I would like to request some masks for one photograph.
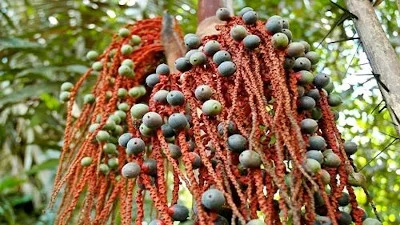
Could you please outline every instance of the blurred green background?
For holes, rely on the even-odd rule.
[[[139,19],[160,15],[164,9],[168,9],[182,25],[185,33],[195,31],[197,22],[196,15],[197,1],[191,0],[118,0],[1,0],[0,6],[0,224],[52,224],[52,213],[43,213],[50,195],[62,143],[65,120],[65,105],[58,100],[59,87],[63,81],[75,82],[90,64],[85,58],[86,52],[92,49],[102,51],[110,41],[113,35],[121,26]],[[371,70],[366,57],[358,40],[335,42],[351,37],[357,37],[351,21],[346,21],[334,28],[335,23],[343,15],[342,11],[326,0],[263,0],[253,1],[235,0],[234,4],[235,12],[246,6],[254,8],[263,20],[276,13],[290,19],[290,27],[295,40],[307,40],[322,57],[316,71],[329,73],[335,80],[336,90],[344,100],[344,104],[339,107],[340,115],[338,123],[344,139],[356,141],[360,147],[355,158],[356,163],[368,179],[368,189],[378,211],[386,224],[400,224],[400,154],[397,150],[399,146],[397,136],[374,79],[370,74]],[[397,52],[400,53],[400,39],[399,35],[400,15],[395,0],[386,0],[375,10],[387,35]],[[371,217],[373,213],[362,190],[357,189],[358,199]],[[84,91],[89,92],[93,80],[86,83]],[[323,38],[333,28],[333,32],[319,45]],[[337,3],[344,5],[343,1]]]

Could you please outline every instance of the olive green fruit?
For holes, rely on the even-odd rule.
[[[140,85],[138,86],[132,87],[130,90],[129,88],[128,95],[134,98],[139,98],[145,95],[146,93],[146,88],[142,85]]]
[[[152,88],[160,81],[159,74],[151,74],[147,76],[145,80],[146,85],[151,88]]]
[[[228,21],[231,17],[230,12],[228,8],[218,8],[216,12],[216,16],[219,20],[224,21]]]
[[[133,52],[133,48],[132,46],[128,44],[124,44],[123,46],[122,44],[121,51],[122,55],[128,55],[132,53]]]
[[[307,119],[303,119],[300,124],[301,130],[302,132],[307,134],[311,134],[315,132],[316,132],[317,128],[318,128],[318,124],[314,119],[306,118]]]
[[[154,135],[154,129],[148,127],[144,124],[142,123],[139,127],[139,131],[141,134],[142,135],[146,137],[150,137],[150,136]]]
[[[91,157],[83,157],[81,160],[81,165],[85,167],[90,166],[91,162],[92,164],[93,158]]]
[[[103,146],[103,151],[107,154],[112,154],[116,153],[117,149],[116,145],[112,143],[105,143]]]
[[[126,112],[125,112],[121,110],[118,110],[114,112],[114,115],[117,116],[122,120],[126,119]],[[118,125],[121,121],[118,122],[116,120],[116,122]]]
[[[311,64],[310,60],[309,60],[305,57],[298,57],[295,61],[294,65],[293,66],[293,70],[297,71],[304,70],[310,70],[311,68]]]
[[[304,96],[305,92],[305,88],[302,86],[297,86],[297,92],[299,97],[300,97]]]
[[[247,31],[245,27],[240,25],[235,25],[231,28],[230,32],[231,38],[235,40],[236,41],[242,41],[247,35]]]
[[[272,38],[272,43],[275,48],[280,49],[284,49],[288,46],[289,42],[289,39],[287,35],[283,33],[279,32],[277,33],[275,33]]]
[[[64,84],[63,82],[60,88],[62,92],[63,91],[67,92],[71,91],[74,86],[72,83],[68,82],[64,82]]]
[[[252,219],[254,220],[250,220],[250,221],[245,224],[247,225],[266,225],[262,220],[258,219]]]
[[[59,96],[60,101],[65,102],[69,100],[70,96],[70,92],[64,91],[62,91]]]
[[[98,52],[93,50],[92,50],[88,52],[87,51],[86,57],[87,59],[92,61],[96,60],[99,56]]]
[[[128,90],[124,88],[120,88],[117,90],[117,94],[118,98],[125,98],[128,94]]]
[[[296,74],[300,75],[299,76],[298,84],[303,85],[307,85],[312,83],[314,78],[313,74],[310,72],[306,70],[302,70],[296,73]]]
[[[262,162],[260,157],[258,153],[252,150],[244,150],[239,156],[239,162],[246,168],[259,168]]]
[[[309,59],[312,65],[313,65],[317,64],[320,59],[320,57],[316,52],[312,51],[308,51],[305,55],[305,57]]]
[[[292,39],[292,32],[288,29],[282,29],[282,32],[280,32],[286,35],[288,39],[288,43],[290,43]]]
[[[170,153],[172,158],[177,159],[179,159],[182,155],[181,148],[178,146],[174,144],[169,143],[168,146],[169,153]]]
[[[187,71],[191,69],[192,65],[190,63],[189,59],[186,59],[185,57],[181,57],[177,59],[176,59],[174,63],[175,66],[178,71],[182,72],[182,73]]]
[[[350,214],[346,213],[347,212],[340,211],[339,217],[337,221],[339,225],[348,225],[352,224],[352,216],[351,218]]]
[[[124,128],[120,125],[116,125],[114,131],[113,129],[113,134],[118,136],[119,135],[123,134],[124,132]]]
[[[95,131],[100,125],[99,123],[94,123],[90,125],[88,129],[89,132],[91,133]]]
[[[121,172],[122,176],[126,178],[133,178],[138,177],[141,171],[141,167],[135,162],[129,162],[122,167]]]
[[[321,151],[315,150],[310,150],[306,152],[306,157],[309,158],[313,159],[317,161],[321,164],[322,164],[324,160],[324,156]]]
[[[217,210],[222,208],[226,201],[223,192],[217,189],[209,189],[202,194],[201,203],[208,209],[213,210]]]
[[[344,149],[347,155],[351,155],[356,153],[358,148],[357,144],[351,141],[348,141],[344,143]]]
[[[148,112],[142,117],[142,121],[144,125],[145,125],[149,128],[159,128],[163,123],[163,121],[161,115],[155,112]]]
[[[125,112],[129,110],[129,108],[130,108],[128,104],[124,102],[124,103],[117,104],[119,105],[116,107],[120,110]]]
[[[350,197],[348,193],[344,192],[342,192],[342,194],[340,198],[338,200],[338,204],[341,206],[347,206],[350,202]]]
[[[317,135],[309,137],[309,145],[308,149],[315,150],[323,150],[325,149],[327,145],[325,139],[323,137]]]
[[[303,165],[304,169],[309,173],[312,175],[318,174],[321,170],[321,164],[316,160],[311,158],[307,158],[304,162]]]
[[[103,173],[105,175],[107,175],[109,173],[110,169],[108,165],[103,163],[99,165],[99,171]]]
[[[303,96],[301,97],[300,97],[298,106],[299,106],[300,109],[305,110],[312,110],[316,105],[316,103],[314,99],[308,96]]]
[[[329,95],[332,91],[333,93],[334,87],[334,85],[332,81],[330,81],[324,88],[323,86],[323,90],[325,90]]]
[[[227,77],[233,75],[236,71],[236,65],[231,61],[225,61],[220,64],[217,69],[220,75]]]
[[[105,95],[107,95],[104,97],[108,100],[111,99],[112,95],[112,91],[107,91]]]
[[[96,140],[100,142],[104,142],[109,140],[110,136],[108,132],[103,130],[99,130],[97,134],[96,135]]]
[[[118,34],[120,37],[127,37],[131,34],[130,33],[129,29],[125,28],[120,28]]]
[[[132,35],[131,38],[131,44],[135,46],[140,44],[141,42],[141,37],[137,35]]]
[[[341,164],[341,160],[339,156],[338,155],[334,153],[329,153],[331,154],[326,154],[324,158],[324,165],[328,167],[331,167],[336,168]]]
[[[353,186],[357,187],[362,186],[360,187],[364,187],[366,183],[366,177],[361,173],[354,172],[350,174],[349,173],[348,179],[348,183]]]
[[[249,7],[245,7],[239,11],[237,15],[241,17],[247,12],[252,11],[254,11],[253,8]]]
[[[221,113],[222,109],[222,106],[220,102],[216,100],[211,99],[206,101],[205,101],[202,106],[202,111],[205,115],[210,116],[215,116]]]
[[[128,66],[126,65],[122,65],[118,68],[118,72],[121,76],[132,77],[134,73],[133,74],[133,70]]]
[[[136,119],[141,119],[148,111],[149,113],[149,106],[145,104],[141,103],[140,103],[132,106],[130,111],[133,118],[134,117]]]
[[[193,66],[196,66],[205,64],[207,60],[207,58],[205,54],[202,52],[198,51],[191,54],[189,61]]]
[[[203,49],[206,55],[211,56],[212,56],[217,52],[220,50],[221,50],[221,46],[219,42],[214,40],[212,40],[208,41],[204,46],[204,49]]]
[[[167,103],[167,96],[169,92],[169,91],[161,89],[162,90],[158,90],[156,93],[155,92],[152,98],[153,101],[160,103]]]
[[[129,67],[129,68],[133,68],[134,64],[134,62],[130,59],[124,59],[121,63],[121,65],[125,65]]]
[[[194,93],[195,93],[195,96],[198,100],[203,101],[209,100],[213,93],[213,91],[211,87],[207,85],[201,85],[197,86]]]
[[[251,50],[256,48],[260,45],[261,39],[256,35],[248,35],[243,39],[243,43],[246,48]]]
[[[108,159],[107,165],[112,169],[114,169],[118,168],[119,162],[118,158],[113,157],[113,158]]]
[[[140,138],[131,138],[127,143],[126,148],[126,152],[128,155],[137,154],[141,153],[145,151],[146,145],[144,141]]]
[[[230,53],[225,50],[221,50],[217,52],[213,55],[213,62],[218,65],[219,65],[223,62],[227,61],[231,61],[232,60],[231,57]]]
[[[266,23],[265,26],[266,30],[270,33],[274,34],[280,32],[282,32],[283,26],[283,19],[278,19],[280,18],[273,19],[269,18]]]
[[[185,115],[181,113],[173,113],[168,119],[168,124],[175,130],[180,130],[185,129],[188,125],[188,121]]]
[[[107,120],[104,126],[103,125],[103,129],[111,131],[115,129],[116,124],[115,121],[111,120]]]
[[[289,44],[287,50],[287,55],[290,57],[300,57],[304,55],[305,53],[305,48],[303,44],[299,42],[293,42]]]
[[[330,94],[328,97],[328,104],[333,107],[334,107],[338,106],[342,104],[342,98],[337,94]]]
[[[382,223],[378,220],[374,218],[366,218],[363,222],[363,224],[361,225],[382,225]]]
[[[316,87],[320,89],[325,87],[330,81],[330,79],[328,75],[323,73],[318,73],[320,74],[316,74],[318,75],[314,77],[313,83]]]
[[[294,65],[295,59],[291,57],[285,57],[284,65],[283,66],[285,70],[289,70],[292,69],[293,65]]]
[[[158,65],[156,68],[156,74],[163,75],[169,75],[170,73],[170,71],[168,65],[163,63],[163,64]]]
[[[330,183],[330,179],[331,179],[329,172],[325,171],[327,170],[322,169],[321,172],[321,179],[323,183],[324,184],[326,185]]]
[[[251,24],[255,24],[257,20],[258,16],[256,12],[254,11],[249,11],[245,13],[242,16],[242,20],[243,20],[245,24],[249,25]]]
[[[311,116],[313,119],[318,120],[322,118],[322,112],[320,108],[313,108],[311,112]]]
[[[319,101],[321,96],[319,90],[317,89],[310,89],[306,94],[306,96],[312,97],[315,101]]]

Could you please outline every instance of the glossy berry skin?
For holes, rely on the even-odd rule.
[[[245,150],[240,154],[239,159],[240,163],[246,168],[259,168],[262,162],[260,157],[258,153],[252,150]]]
[[[215,116],[219,114],[222,110],[222,106],[220,102],[212,99],[205,101],[202,106],[202,111],[205,115],[210,116]]]
[[[159,128],[163,123],[162,117],[158,113],[154,112],[147,112],[142,118],[142,120],[143,124],[150,128]]]
[[[254,24],[256,23],[258,16],[256,12],[254,11],[249,11],[245,13],[244,13],[242,17],[242,19],[247,25]]]
[[[128,141],[126,149],[126,153],[129,155],[136,154],[140,154],[138,153],[144,152],[146,145],[144,141],[140,138],[132,138]]]
[[[219,74],[225,77],[227,77],[233,75],[236,71],[236,66],[233,62],[229,61],[224,61],[226,62],[222,62],[218,67],[218,70]]]
[[[153,88],[158,82],[159,84],[160,79],[158,74],[151,74],[147,76],[145,80],[147,86]]]
[[[179,57],[181,58],[176,59],[175,63],[174,63],[177,70],[181,72],[185,72],[191,69],[192,65],[190,64],[189,59],[188,59],[184,57]]]
[[[175,204],[169,208],[171,216],[174,221],[183,221],[187,220],[188,215],[189,217],[189,212],[188,208],[184,206],[179,204]]]
[[[221,209],[223,205],[224,205],[226,200],[225,199],[223,192],[217,189],[209,189],[202,194],[201,201],[204,206],[208,209],[212,210],[216,210]]]
[[[229,150],[234,151],[232,152],[240,153],[246,149],[247,147],[248,142],[246,138],[242,135],[238,134],[234,134],[228,137],[228,144]]]
[[[230,12],[228,8],[218,8],[216,12],[216,16],[219,20],[224,21],[228,21],[231,17]]]
[[[297,71],[304,70],[310,70],[311,68],[311,64],[310,60],[305,57],[300,57],[296,59],[294,64],[293,66],[293,70]]]
[[[324,157],[322,153],[320,152],[322,151],[316,150],[310,150],[306,152],[306,157],[309,158],[313,159],[317,161],[321,164],[323,163]]]
[[[320,89],[325,87],[330,81],[330,80],[329,76],[323,73],[320,73],[314,78],[313,83],[316,87]]]
[[[323,137],[316,135],[317,136],[313,136],[309,137],[309,148],[307,149],[318,150],[323,150],[325,149],[327,145],[325,139]]]
[[[169,75],[170,73],[170,71],[168,65],[164,64],[161,64],[157,66],[156,70],[156,74],[163,75]]]
[[[316,105],[316,103],[314,99],[308,96],[302,96],[299,100],[299,108],[303,110],[312,110]]]
[[[141,168],[140,167],[137,163],[133,162],[130,162],[126,164],[122,167],[121,173],[123,177],[130,178],[134,178],[138,176],[139,176],[140,172],[141,172]]]
[[[232,39],[234,39],[236,41],[240,41],[244,39],[247,35],[247,31],[245,27],[240,25],[234,25],[231,29],[230,34]]]
[[[173,90],[169,92],[166,98],[167,102],[172,106],[174,106],[183,105],[185,101],[185,98],[182,92],[181,91]]]
[[[232,60],[231,57],[230,53],[225,50],[221,50],[217,52],[213,55],[213,62],[218,65],[219,65],[223,62],[227,61],[231,61]]]
[[[357,144],[353,142],[349,141],[348,141],[344,143],[344,149],[347,155],[351,155],[356,153],[358,148]]]
[[[199,85],[195,90],[195,96],[198,100],[203,101],[209,100],[213,93],[212,88],[210,86],[206,85]]]
[[[265,25],[266,30],[270,33],[273,34],[280,32],[282,32],[283,26],[283,20],[281,19],[273,19],[269,18]]]
[[[123,147],[126,147],[129,141],[132,137],[132,134],[130,133],[125,133],[121,135],[118,139],[118,144]]]
[[[256,48],[260,45],[261,39],[256,35],[248,35],[243,39],[243,43],[246,48],[251,50]]]
[[[168,119],[168,124],[175,130],[181,130],[187,127],[188,123],[188,121],[185,115],[181,113],[173,113]]]

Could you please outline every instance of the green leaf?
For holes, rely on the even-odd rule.
[[[25,182],[25,180],[15,176],[7,176],[0,180],[0,192],[1,194],[4,190],[9,189],[16,187]]]
[[[28,49],[38,49],[43,47],[44,46],[40,44],[35,42],[31,42],[26,40],[14,37],[8,37],[6,38],[0,38],[0,51],[8,49],[15,49],[19,50]]]
[[[42,163],[34,166],[29,170],[25,172],[29,175],[35,174],[43,170],[54,170],[58,164],[59,163],[59,159],[49,159],[47,160]]]
[[[0,108],[5,105],[10,103],[14,103],[21,102],[30,97],[38,96],[41,94],[45,92],[50,92],[58,90],[58,85],[46,83],[42,83],[44,84],[35,84],[27,86],[16,91],[11,93],[11,94],[4,96],[0,99]]]

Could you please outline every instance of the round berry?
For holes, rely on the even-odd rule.
[[[214,40],[211,40],[207,42],[204,46],[204,51],[208,56],[212,56],[213,55],[221,49],[221,45],[219,44],[220,43]]]
[[[127,89],[123,88],[119,88],[117,91],[117,96],[120,98],[125,98],[128,94],[128,93]]]
[[[313,159],[317,161],[321,164],[323,163],[324,157],[322,153],[320,151],[316,150],[310,150],[306,152],[306,157],[309,158]]]
[[[256,48],[260,45],[261,39],[256,35],[250,35],[246,36],[243,40],[243,43],[246,48],[251,49],[251,50]]]
[[[177,159],[181,157],[182,155],[181,148],[178,146],[174,144],[170,144],[172,143],[168,144],[168,148],[169,152],[170,153],[172,158]]]
[[[103,63],[99,61],[97,61],[92,64],[92,69],[96,71],[98,71],[102,70],[103,66]]]
[[[347,155],[351,155],[356,153],[358,148],[357,144],[351,141],[348,141],[344,143],[344,149]]]
[[[323,73],[319,73],[318,75],[314,77],[313,83],[316,87],[320,89],[320,88],[324,88],[330,81],[330,79],[328,75]]]
[[[149,158],[147,159],[145,159],[142,165],[142,171],[147,174],[152,176],[156,176],[157,174],[157,164],[156,160]]]
[[[218,73],[225,77],[233,75],[236,71],[236,66],[233,62],[229,61],[224,61],[226,62],[222,62],[218,67]]]
[[[240,25],[235,25],[231,28],[230,32],[231,38],[232,38],[236,41],[240,41],[244,39],[247,35],[247,31],[245,27]]]
[[[133,71],[129,66],[125,65],[121,65],[118,69],[118,73],[122,76],[130,77],[133,76]]]
[[[301,130],[302,132],[307,134],[311,134],[315,132],[316,132],[317,128],[318,128],[318,124],[315,120],[307,118],[301,121]]]
[[[118,33],[119,36],[124,37],[128,37],[130,33],[129,29],[125,28],[121,28]]]
[[[139,127],[139,131],[141,134],[142,135],[146,137],[150,137],[150,136],[154,135],[154,129],[148,127],[144,124],[142,123]]]
[[[283,19],[275,18],[277,19],[273,19],[269,18],[265,25],[266,30],[270,33],[274,34],[280,32],[282,32],[283,26]]]
[[[89,60],[93,61],[96,60],[99,56],[98,52],[93,50],[89,51],[86,55],[86,58]]]
[[[230,12],[228,8],[219,8],[216,12],[216,16],[219,20],[224,21],[228,21],[231,17]]]
[[[147,86],[153,88],[158,82],[159,84],[160,79],[158,74],[151,74],[147,76],[145,80]]]
[[[341,160],[339,156],[334,153],[329,153],[324,155],[324,165],[328,167],[336,168],[341,164]]]
[[[141,42],[141,37],[137,35],[132,35],[131,37],[131,41],[132,45],[134,45],[135,46],[140,44]]]
[[[134,64],[134,62],[130,59],[124,59],[121,63],[121,65],[125,65],[129,67],[129,68],[133,68]]]
[[[86,104],[90,104],[94,103],[96,99],[94,95],[92,94],[86,94],[84,97],[84,103]]]
[[[141,172],[141,168],[140,167],[137,163],[133,162],[130,162],[126,164],[122,167],[121,173],[122,175],[123,176],[127,178],[134,178],[138,176],[139,176],[140,172]]]
[[[302,96],[301,98],[300,96],[299,103],[299,108],[303,110],[312,110],[316,105],[316,103],[314,99],[308,96]]]
[[[328,102],[329,106],[334,107],[338,106],[342,104],[342,97],[341,99],[340,95],[336,94],[330,94],[328,97]]]
[[[177,70],[183,73],[184,72],[185,72],[191,69],[192,65],[190,64],[189,59],[188,59],[184,57],[179,57],[181,58],[176,59],[174,64]]]
[[[323,137],[319,136],[312,136],[310,137],[309,138],[309,145],[308,149],[317,150],[323,150],[325,149],[327,145],[325,139]]]
[[[321,170],[321,165],[318,161],[311,158],[307,158],[304,162],[303,165],[304,169],[309,173],[312,175],[319,173]]]
[[[140,103],[132,106],[130,111],[133,118],[134,117],[136,119],[141,119],[148,111],[149,113],[149,109],[148,105],[141,103]]]
[[[83,157],[81,160],[81,165],[85,167],[91,166],[89,165],[91,164],[93,160],[92,157]]]
[[[103,163],[99,165],[99,171],[103,173],[105,175],[107,175],[109,173],[110,169],[108,165]]]
[[[303,40],[299,42],[302,44],[303,44],[305,51],[305,53],[309,52],[311,47],[309,43]]]
[[[312,65],[313,65],[317,64],[320,58],[320,57],[317,53],[313,51],[310,51],[306,53],[305,57],[309,59]]]
[[[246,168],[259,168],[262,162],[260,157],[258,153],[252,150],[244,150],[239,156],[239,162]]]
[[[222,208],[226,201],[223,192],[217,189],[209,189],[202,194],[201,203],[208,209],[213,210],[217,210]]]
[[[169,68],[167,64],[161,64],[157,66],[156,70],[156,74],[163,75],[169,75],[170,73],[170,72]]]
[[[247,147],[247,143],[248,143],[247,139],[243,136],[239,134],[234,134],[228,137],[228,144],[229,150],[234,151],[232,152],[240,153],[246,149]]]
[[[184,94],[181,91],[173,90],[169,92],[166,98],[167,101],[170,105],[175,106],[183,105],[185,100]]]
[[[321,96],[320,95],[319,90],[317,89],[310,89],[306,94],[307,96],[312,97],[315,101],[319,101]]]
[[[145,151],[146,145],[144,141],[140,138],[131,138],[128,142],[126,146],[126,152],[128,155],[137,154],[138,154]]]
[[[144,125],[145,125],[149,128],[159,128],[163,123],[163,121],[161,115],[155,112],[148,112],[142,117],[142,121]]]
[[[162,132],[164,137],[166,138],[170,138],[174,136],[175,136],[175,132],[172,127],[168,124],[163,124],[161,127]]]
[[[289,44],[287,50],[287,55],[290,57],[299,57],[304,55],[305,53],[305,49],[303,44],[299,42],[293,42]]]
[[[258,16],[256,12],[254,11],[249,11],[245,13],[244,13],[242,17],[242,19],[245,23],[246,24],[255,24],[257,20]]]
[[[184,42],[187,48],[190,49],[194,49],[199,47],[201,43],[201,41],[199,37],[195,34],[189,33],[191,34],[186,34],[184,37]]]
[[[202,111],[205,115],[210,116],[215,116],[219,114],[222,110],[222,106],[220,102],[212,99],[205,101],[202,106]]]
[[[180,130],[186,128],[188,124],[188,121],[185,115],[181,113],[173,113],[168,119],[168,123],[172,128],[176,130]]]
[[[195,96],[198,100],[203,101],[209,100],[213,93],[213,92],[212,88],[210,86],[206,85],[199,85],[195,90]]]
[[[253,8],[249,7],[246,7],[242,9],[238,12],[238,16],[243,16],[246,12],[253,11],[254,11]]]
[[[96,135],[96,140],[100,142],[104,142],[109,140],[110,136],[108,132],[103,130],[99,130],[97,134]]]
[[[103,151],[107,154],[115,154],[117,150],[117,148],[115,144],[111,143],[107,143],[103,145]]]
[[[296,59],[294,64],[293,66],[293,70],[297,71],[304,70],[310,70],[311,68],[311,64],[310,60],[305,57],[300,57]]]
[[[298,73],[300,77],[298,81],[299,84],[302,85],[307,85],[312,83],[314,78],[314,77],[312,73],[306,70],[302,70],[298,72]],[[314,90],[318,91],[317,89]]]
[[[139,98],[145,95],[146,93],[146,88],[142,85],[140,85],[138,86],[132,87],[130,90],[129,88],[128,95],[134,98]]]
[[[190,62],[193,66],[202,65],[206,63],[207,59],[206,55],[203,53],[199,51],[192,53],[189,60]]]
[[[169,91],[161,89],[162,90],[158,90],[152,97],[153,101],[161,103],[167,103],[167,96],[169,92]]]
[[[216,52],[213,57],[213,62],[218,65],[219,65],[223,62],[227,61],[231,61],[231,57],[230,53],[224,50],[219,50],[221,51]]]
[[[275,33],[272,38],[272,43],[275,48],[280,49],[284,49],[288,46],[289,42],[288,36],[286,34],[278,32],[279,33]]]
[[[63,91],[67,92],[71,91],[74,86],[72,83],[68,82],[64,82],[61,86],[60,88],[62,92]]]
[[[188,215],[189,217],[189,212],[188,208],[184,206],[179,204],[176,204],[170,207],[170,212],[171,210],[172,214],[171,216],[174,221],[183,221],[187,220]]]
[[[128,44],[124,44],[123,46],[122,44],[121,51],[122,55],[128,55],[132,53],[133,52],[133,48],[132,46]]]

